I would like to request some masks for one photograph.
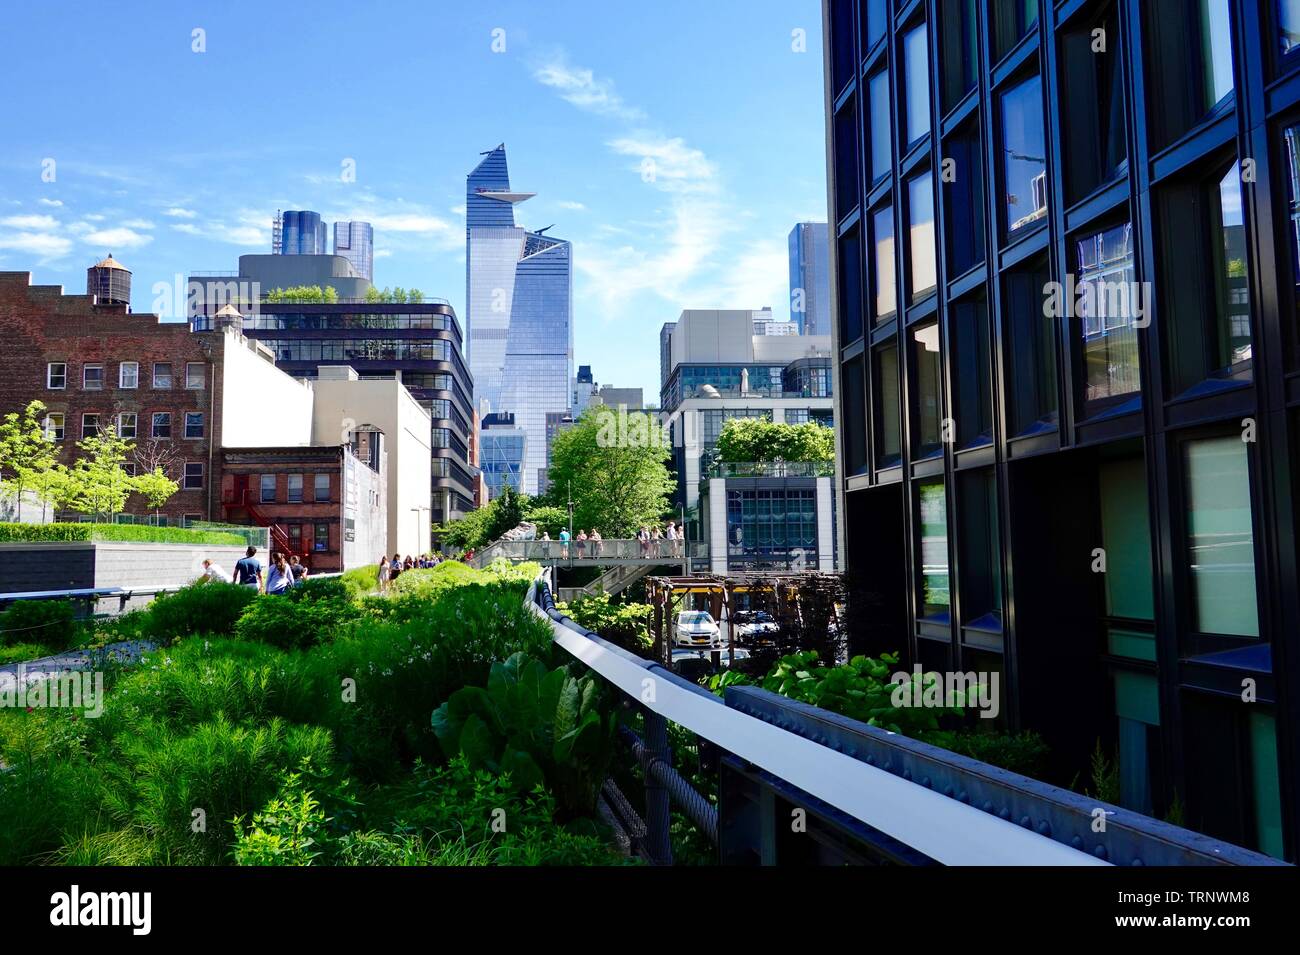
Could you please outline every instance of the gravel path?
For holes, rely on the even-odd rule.
[[[110,645],[102,650],[79,649],[30,661],[10,663],[0,666],[0,693],[13,691],[17,688],[20,666],[24,685],[56,673],[92,669],[106,658],[121,663],[133,662],[156,645],[148,641],[125,641]]]

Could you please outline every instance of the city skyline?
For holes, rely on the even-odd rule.
[[[382,19],[345,4],[323,3],[320,22],[300,23],[291,13],[244,4],[161,11],[142,29],[100,28],[93,40],[71,35],[59,73],[42,70],[39,51],[0,38],[15,84],[13,127],[0,172],[0,269],[31,270],[35,281],[80,289],[86,267],[110,252],[136,273],[134,310],[153,311],[155,285],[195,271],[225,269],[232,258],[269,249],[275,209],[316,209],[325,221],[365,220],[374,226],[376,284],[410,287],[447,299],[463,314],[465,158],[505,140],[518,155],[517,178],[540,192],[519,224],[532,229],[552,224],[574,244],[575,357],[600,367],[605,380],[655,393],[655,369],[638,360],[663,323],[687,307],[787,308],[786,236],[794,222],[826,219],[821,117],[801,106],[819,99],[822,78],[819,4],[755,3],[743,23],[721,11],[670,3],[699,28],[683,35],[671,10],[633,12],[596,32],[582,9],[539,12],[509,1],[486,11],[440,12],[405,3]],[[344,41],[384,50],[363,80],[346,88],[298,88],[264,105],[257,65],[290,29],[328,54]],[[87,89],[112,90],[119,120],[90,139],[50,119],[81,112]],[[450,99],[409,63],[424,56],[426,34],[444,37],[436,76],[473,75]],[[7,37],[47,34],[57,28],[50,11],[18,10]],[[215,132],[169,117],[237,115]],[[726,111],[699,109],[700,88],[733,103]],[[657,67],[667,58],[684,65],[671,79]],[[45,159],[55,161],[55,181],[42,181]],[[781,148],[753,149],[755,134]],[[361,118],[333,126],[328,115]],[[116,54],[101,56],[107,35]]]

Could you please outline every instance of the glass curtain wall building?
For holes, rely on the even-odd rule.
[[[1294,862],[1300,816],[1300,630],[1295,463],[1300,442],[1300,5],[1280,0],[824,0],[836,404],[843,550],[853,601],[872,610],[853,625],[851,653],[898,651],[929,669],[1001,673],[1003,725],[1041,732],[1051,748],[1051,781],[1087,780],[1098,745],[1113,771],[1113,801]]]
[[[277,212],[273,224],[273,254],[296,255],[328,254],[328,230],[319,213],[311,211],[291,211]]]
[[[370,223],[359,221],[343,221],[334,223],[334,254],[348,258],[356,275],[369,281],[373,281],[373,230]]]
[[[796,225],[788,236],[790,272],[790,321],[798,326],[799,334],[816,335],[830,335],[830,309],[828,227],[826,223],[804,222]]]
[[[515,224],[513,206],[535,195],[511,190],[504,143],[488,153],[467,178],[467,354],[475,382],[475,400],[481,415],[504,413],[513,415],[516,426],[526,435],[520,490],[530,495],[544,492],[547,455],[547,414],[571,412],[573,399],[572,249],[569,242],[544,235],[545,229],[532,233]]]

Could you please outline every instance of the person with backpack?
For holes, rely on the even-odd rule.
[[[265,592],[269,595],[283,595],[294,586],[294,576],[289,564],[282,554],[277,554],[274,562],[271,566],[266,577]]]
[[[236,562],[232,578],[232,583],[261,590],[263,577],[261,562],[256,559],[257,547],[249,546],[246,551],[246,556]]]

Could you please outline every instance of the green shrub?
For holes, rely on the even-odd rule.
[[[47,645],[36,643],[18,643],[0,647],[0,665],[31,661],[54,655],[57,651]]]
[[[330,640],[342,625],[359,616],[359,612],[347,597],[328,597],[314,600],[309,592],[302,600],[296,593],[296,586],[286,595],[265,595],[257,598],[243,613],[235,627],[235,632],[241,639],[257,641],[287,649],[309,646]]]
[[[0,523],[0,543],[107,541],[186,544],[216,546],[246,546],[248,540],[242,535],[230,532],[154,526],[150,525],[94,523],[54,523],[41,525],[10,523]]]
[[[38,643],[61,650],[71,646],[77,634],[78,626],[76,620],[77,610],[71,600],[20,600],[9,605],[0,615],[0,647],[21,643]]]
[[[378,565],[367,565],[369,566],[355,568],[347,571],[338,578],[339,582],[346,588],[350,596],[355,600],[377,592]]]
[[[233,584],[212,582],[192,584],[174,593],[160,596],[148,606],[148,619],[144,626],[144,632],[153,639],[162,640],[201,634],[227,635],[234,632],[236,624],[247,606],[258,596],[253,588]]]
[[[285,595],[295,602],[332,600],[346,602],[352,600],[352,595],[348,587],[338,578],[309,578],[294,585]]]
[[[922,736],[924,741],[981,761],[1040,780],[1049,770],[1050,749],[1041,736],[1031,731],[1014,734],[969,729],[958,731],[938,731]]]
[[[242,866],[307,866],[322,855],[329,818],[319,800],[306,788],[301,773],[289,773],[280,790],[263,809],[254,815],[250,827],[246,830],[241,816],[233,821],[235,835],[234,862]]]
[[[582,626],[598,634],[603,638],[635,653],[647,653],[653,646],[653,639],[649,631],[652,609],[648,604],[614,602],[608,593],[581,595],[570,604],[557,603],[557,609]]]

